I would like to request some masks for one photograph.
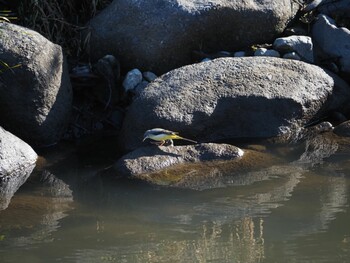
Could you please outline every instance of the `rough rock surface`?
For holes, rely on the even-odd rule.
[[[310,37],[306,36],[301,36],[293,35],[293,36],[277,38],[274,42],[273,45],[274,49],[280,52],[289,52],[293,51],[297,52],[300,57],[301,57],[303,61],[310,63],[314,63],[313,45],[312,40]]]
[[[315,23],[312,28],[312,37],[315,44],[321,51],[324,55],[323,56],[328,59],[332,59],[338,62],[340,66],[340,70],[347,73],[350,73],[350,30],[344,27],[338,28],[334,20],[326,15],[319,15]]]
[[[285,135],[295,126],[302,127],[322,112],[339,108],[349,97],[349,87],[344,81],[316,66],[298,61],[267,57],[246,57],[244,58],[222,58],[207,62],[190,65],[172,71],[158,78],[154,82],[150,83],[130,107],[127,113],[119,139],[120,145],[124,150],[132,150],[142,145],[143,133],[149,129],[159,127],[179,132],[182,136],[202,142],[210,142],[235,138],[264,138]]]
[[[34,168],[36,163],[37,155],[31,147],[23,141],[0,127],[0,210],[6,209],[13,195],[18,189],[27,179],[31,173]]]
[[[350,137],[350,121],[346,121],[342,123],[335,127],[334,132],[336,134],[340,136],[346,137]]]
[[[58,141],[63,133],[69,120],[72,101],[72,93],[68,70],[64,61],[61,47],[52,43],[36,32],[10,23],[0,22],[0,32],[1,36],[0,47],[0,68],[1,72],[0,81],[0,124],[9,131],[29,143],[40,145],[47,145],[52,144]]]
[[[119,58],[122,65],[129,69],[136,67],[142,70],[151,70],[158,74],[163,73],[175,68],[192,63],[191,52],[195,50],[215,51],[220,50],[236,50],[257,43],[271,42],[277,35],[283,31],[286,25],[297,12],[298,6],[291,0],[269,1],[251,0],[241,1],[213,0],[190,1],[186,0],[120,0],[113,2],[97,16],[90,21],[91,35],[91,56],[97,59],[107,54],[113,54]]]
[[[207,144],[203,144],[187,146],[175,146],[145,147],[139,148],[118,160],[114,167],[115,170],[119,176],[133,176],[163,170],[172,166],[186,163],[190,163],[202,161],[231,160],[243,156],[243,151],[237,147],[225,144],[214,144],[211,143]]]

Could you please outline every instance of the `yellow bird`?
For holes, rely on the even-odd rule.
[[[156,141],[152,143],[162,146],[166,141],[170,141],[172,147],[174,145],[173,142],[174,139],[179,139],[189,141],[194,143],[198,143],[196,141],[182,137],[178,135],[178,132],[174,132],[169,130],[167,130],[160,128],[156,128],[148,130],[144,133],[144,136],[143,141],[144,141],[148,138],[154,141]]]

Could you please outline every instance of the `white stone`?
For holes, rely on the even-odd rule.
[[[274,49],[275,49],[280,52],[289,52],[294,51],[298,53],[302,60],[309,63],[313,63],[314,61],[313,49],[313,45],[311,37],[306,36],[302,36],[294,35],[293,36],[278,38],[274,41],[273,45]]]
[[[132,91],[142,80],[142,74],[140,70],[138,69],[134,69],[130,71],[129,71],[126,76],[124,80],[122,85],[124,89],[125,92]]]
[[[258,48],[254,53],[254,56],[261,56],[276,57],[280,57],[280,55],[278,51],[271,49],[262,48]]]

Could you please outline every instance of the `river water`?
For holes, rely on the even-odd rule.
[[[253,170],[241,176],[235,176],[226,181],[226,186],[202,191],[154,186],[131,180],[100,177],[94,177],[95,173],[115,161],[111,151],[89,154],[91,149],[75,152],[64,147],[43,153],[46,160],[34,173],[31,178],[14,196],[9,207],[0,213],[0,262],[203,262],[350,262],[350,212],[349,205],[350,183],[350,163],[344,155],[327,161],[307,168],[286,162],[262,169]],[[47,169],[56,176],[60,186],[58,190],[37,177]]]

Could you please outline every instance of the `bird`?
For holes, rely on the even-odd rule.
[[[144,134],[144,136],[143,141],[144,141],[148,138],[154,141],[156,141],[152,143],[159,145],[157,146],[162,146],[166,141],[170,141],[172,147],[174,145],[173,142],[174,138],[175,139],[185,140],[193,143],[197,143],[196,141],[179,136],[177,132],[172,131],[160,128],[152,128],[154,129],[147,130]]]

